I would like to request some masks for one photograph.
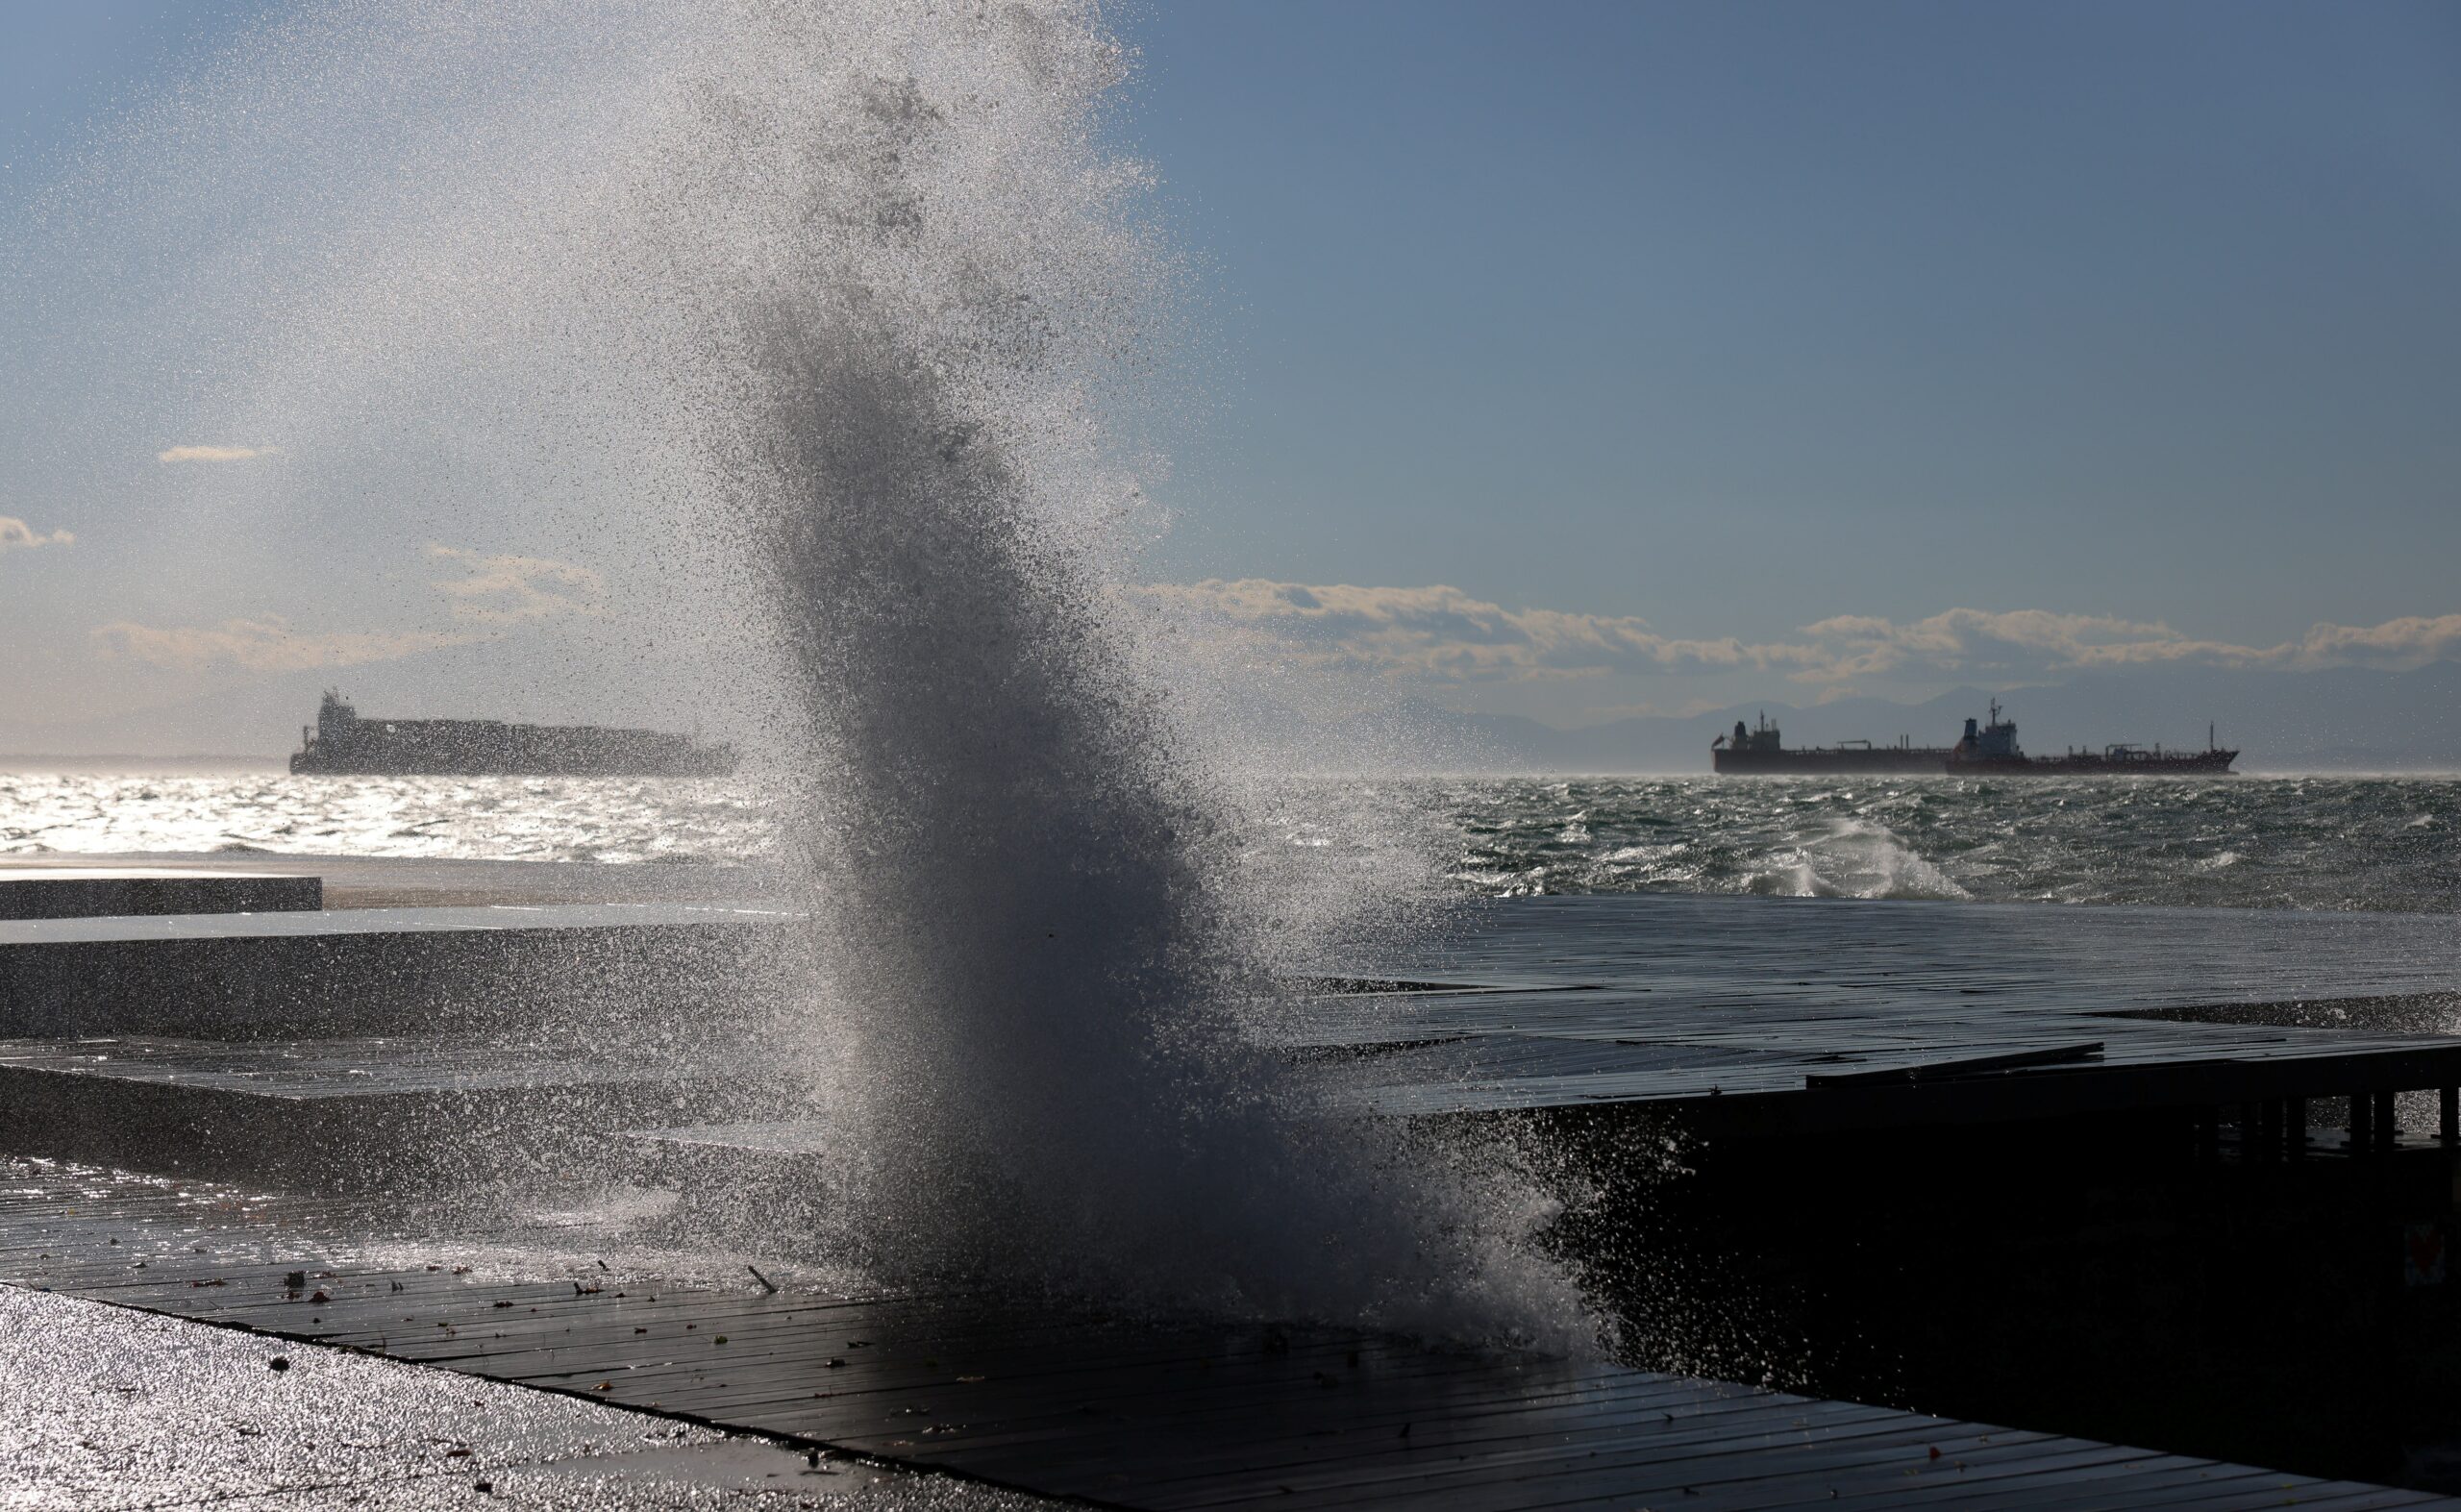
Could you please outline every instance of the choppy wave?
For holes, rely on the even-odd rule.
[[[1451,849],[1450,886],[1488,897],[1601,892],[1669,892],[2461,912],[2461,779],[2309,779],[1951,781],[1493,780],[1292,783],[1252,840],[1252,858],[1301,887],[1327,872],[1377,873],[1372,851],[1400,834]],[[344,778],[179,775],[0,774],[0,854],[257,851],[271,853],[685,863],[771,855],[776,822],[750,783],[730,780]]]
[[[1951,781],[1947,780],[1488,780],[1425,783],[1418,791],[1460,834],[1454,882],[1484,895],[1659,891],[2112,904],[2449,911],[2461,906],[2461,780],[2302,777],[2282,779]]]
[[[770,854],[774,841],[770,817],[755,801],[751,784],[734,780],[544,778],[292,777],[286,775],[0,774],[0,854],[260,853],[529,860],[716,862]]]

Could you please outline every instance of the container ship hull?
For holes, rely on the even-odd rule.
[[[303,775],[472,776],[715,777],[733,775],[739,763],[733,748],[721,744],[705,744],[689,736],[642,730],[526,725],[485,720],[383,720],[359,717],[350,705],[330,692],[320,707],[317,724],[303,731],[303,748],[289,757],[289,771]]]

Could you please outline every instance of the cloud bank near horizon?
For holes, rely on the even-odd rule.
[[[1538,608],[1508,609],[1451,586],[1387,587],[1215,579],[1192,583],[1145,585],[1138,594],[1168,611],[1234,628],[1301,661],[1400,678],[1455,683],[1531,682],[1598,676],[1773,671],[1800,683],[1835,689],[1855,679],[2031,681],[2098,670],[2183,666],[2296,671],[2349,667],[2404,670],[2461,657],[2461,614],[2398,617],[2373,626],[2316,625],[2295,639],[2262,647],[2191,636],[2162,622],[2030,609],[2000,610],[1955,607],[1902,623],[1878,616],[1837,616],[1802,627],[1793,639],[1764,642],[1663,635],[1643,619]]]
[[[36,531],[26,520],[12,516],[0,515],[0,554],[16,551],[73,545],[76,538],[73,533],[63,529],[56,529],[46,533]]]
[[[152,627],[130,621],[115,621],[95,628],[89,635],[97,654],[106,659],[130,660],[163,669],[193,672],[223,664],[252,672],[274,673],[319,668],[345,668],[468,643],[480,636],[464,632],[310,632],[297,629],[283,615],[266,615],[255,619],[236,618],[212,626]]]
[[[432,543],[426,550],[429,558],[463,563],[466,576],[435,582],[433,585],[452,602],[452,617],[461,622],[509,625],[601,614],[606,586],[601,573],[587,567],[548,558],[509,555],[489,556],[464,549]]]
[[[208,626],[150,626],[125,619],[103,624],[87,632],[94,653],[103,659],[132,661],[165,670],[193,672],[223,665],[260,674],[358,666],[471,644],[499,636],[509,629],[602,614],[605,582],[595,569],[543,558],[485,554],[434,543],[425,550],[429,558],[461,564],[462,576],[435,580],[430,584],[448,604],[456,629],[366,630],[362,629],[303,630],[280,613],[229,619]]]
[[[168,464],[190,462],[233,462],[280,456],[281,448],[227,445],[184,444],[167,447],[157,454],[159,462]]]

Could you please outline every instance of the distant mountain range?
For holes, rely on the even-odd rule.
[[[1422,705],[1327,730],[1320,721],[1281,747],[1315,751],[1311,763],[1332,768],[1579,773],[1706,773],[1712,738],[1765,712],[1781,726],[1789,747],[1850,739],[1945,746],[1997,696],[2033,754],[2119,742],[2201,748],[2211,720],[2225,744],[2242,749],[2241,771],[2461,770],[2461,665],[2443,663],[2405,673],[2339,669],[2299,673],[2194,670],[2103,675],[1998,692],[1963,686],[1915,705],[1854,697],[1823,704],[1749,703],[1685,716],[1644,716],[1569,731],[1519,717],[1455,713]],[[139,712],[67,724],[0,719],[0,753],[166,758],[210,754],[276,760],[294,746],[323,686],[340,681],[370,715],[490,717],[677,728],[676,716],[643,690],[610,695],[605,683],[559,688],[507,659],[450,652],[381,666],[295,673]],[[1253,710],[1264,724],[1288,723],[1288,713]]]

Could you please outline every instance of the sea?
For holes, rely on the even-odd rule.
[[[1282,784],[1252,845],[1294,866],[1408,834],[1444,888],[1469,896],[1653,892],[2348,910],[2461,912],[2461,776],[2315,776],[2204,779],[1871,779],[1540,778],[1306,779]],[[752,779],[294,778],[281,773],[0,773],[0,854],[264,853],[712,865],[759,856],[773,847],[777,820]]]

